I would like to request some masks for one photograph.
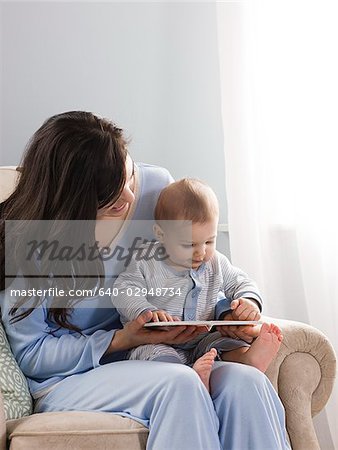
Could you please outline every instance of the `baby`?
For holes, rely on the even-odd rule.
[[[215,194],[209,186],[197,179],[183,179],[169,185],[161,192],[155,210],[155,221],[154,232],[158,242],[145,245],[143,255],[138,251],[125,272],[120,274],[114,285],[121,294],[113,300],[123,323],[134,319],[146,310],[152,311],[152,321],[195,320],[221,320],[229,313],[238,320],[259,320],[262,302],[255,283],[241,270],[233,266],[226,257],[215,249],[219,212],[218,202]],[[264,372],[279,349],[282,338],[280,329],[276,325],[263,323],[258,336],[251,345],[242,340],[225,336],[218,331],[203,334],[186,344],[175,346],[160,344],[143,345],[129,351],[129,359],[161,361],[190,364],[197,373],[208,390],[210,374],[215,357],[219,355],[222,360],[249,364]]]

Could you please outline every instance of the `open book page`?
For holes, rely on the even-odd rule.
[[[259,324],[259,321],[247,321],[223,320],[201,321],[183,321],[161,322],[148,322],[143,326],[148,328],[157,327],[181,326],[205,326],[210,327],[219,325],[228,326],[236,326],[249,325],[253,326]]]

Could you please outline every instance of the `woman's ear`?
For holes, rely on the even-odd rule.
[[[156,223],[155,223],[153,227],[153,231],[156,239],[157,240],[163,244],[164,232],[160,226]]]

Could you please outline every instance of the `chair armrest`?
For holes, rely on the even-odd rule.
[[[0,393],[0,450],[5,450],[6,448],[6,424],[4,407],[3,402],[3,398],[1,392]]]
[[[266,374],[276,389],[285,407],[287,427],[293,450],[320,450],[313,424],[312,418],[322,410],[327,402],[332,391],[336,372],[336,357],[332,346],[324,334],[315,328],[306,324],[294,321],[275,319],[263,316],[262,320],[275,323],[281,328],[284,338],[279,351],[267,370]]]

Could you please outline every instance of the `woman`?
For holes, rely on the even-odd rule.
[[[147,313],[122,328],[116,310],[111,307],[111,288],[116,277],[124,268],[126,257],[124,250],[134,248],[135,240],[152,237],[152,223],[154,206],[161,189],[172,180],[167,170],[142,164],[135,165],[128,154],[122,131],[110,122],[87,112],[69,112],[52,117],[43,124],[30,141],[23,160],[21,177],[14,193],[1,206],[1,245],[4,250],[4,220],[29,220],[34,222],[14,222],[5,235],[13,256],[5,263],[15,277],[5,281],[4,264],[1,272],[2,317],[13,352],[28,381],[35,403],[35,412],[71,410],[105,411],[133,418],[149,428],[148,449],[215,449],[244,450],[287,449],[284,410],[273,388],[266,377],[254,368],[234,363],[216,362],[211,377],[211,395],[207,391],[194,371],[187,366],[158,362],[124,360],[126,351],[141,344],[152,343],[181,344],[192,339],[203,330],[191,327],[178,327],[170,331],[150,331],[142,327],[149,319]],[[75,248],[86,240],[94,255],[81,264],[77,258],[63,258],[60,268],[51,256],[55,248],[36,246],[29,267],[26,258],[19,259],[27,242],[28,230],[32,223],[35,234],[51,236],[58,244],[70,236]],[[62,285],[68,293],[74,287],[78,288],[76,296],[65,298],[59,292],[48,290]],[[27,291],[29,287],[46,288],[43,295],[30,296]],[[10,295],[12,287],[27,289],[19,298]],[[85,299],[81,294],[85,288],[95,293]],[[111,257],[102,259],[102,247]],[[116,248],[121,252],[114,255]]]

